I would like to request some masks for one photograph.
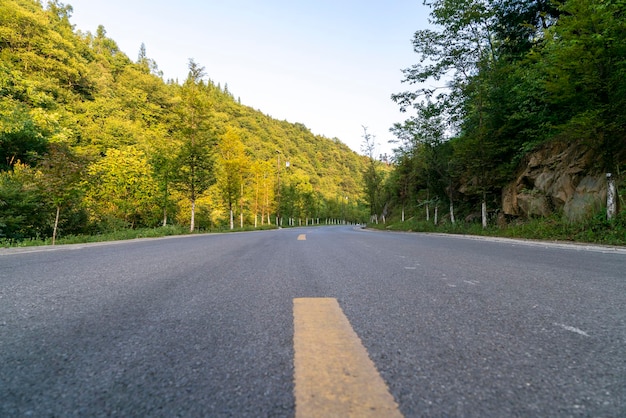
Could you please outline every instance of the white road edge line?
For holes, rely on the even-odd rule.
[[[584,331],[575,327],[559,323],[554,323],[555,326],[558,326],[568,331],[573,332],[586,337],[590,337],[590,335]]]

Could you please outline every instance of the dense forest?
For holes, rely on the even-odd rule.
[[[166,224],[187,225],[191,230],[266,225],[324,222],[328,219],[359,221],[367,212],[361,182],[367,161],[338,140],[313,135],[303,124],[279,121],[240,103],[226,87],[212,81],[200,64],[190,58],[186,80],[164,80],[155,61],[148,57],[145,45],[138,46],[137,60],[130,59],[100,25],[95,33],[76,31],[71,22],[72,7],[52,0],[45,5],[36,0],[3,0],[0,4],[0,239],[11,241],[35,237],[43,238],[66,234],[96,234],[120,228],[153,227]]]
[[[424,5],[430,8],[430,28],[417,31],[412,42],[418,63],[404,70],[404,82],[413,87],[391,97],[409,117],[405,122],[396,124],[392,129],[396,137],[393,172],[384,180],[374,173],[366,178],[367,193],[378,213],[408,214],[431,218],[435,208],[444,209],[446,222],[472,218],[487,224],[502,207],[503,191],[527,161],[530,153],[556,143],[581,149],[591,156],[592,164],[570,171],[569,177],[577,181],[589,173],[600,173],[598,179],[610,172],[624,193],[624,169],[626,165],[626,2],[622,0],[425,0]],[[519,196],[530,199],[544,191],[521,181]],[[564,204],[547,195],[542,202],[547,208],[541,214]]]

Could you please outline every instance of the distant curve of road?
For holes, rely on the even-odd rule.
[[[344,226],[334,226],[241,233],[200,235],[99,244],[0,250],[0,417],[94,416],[289,417],[297,413],[294,385],[294,301],[336,300],[403,416],[453,416],[476,417],[533,416],[567,417],[576,416],[613,417],[626,416],[626,249],[418,234],[375,232]]]

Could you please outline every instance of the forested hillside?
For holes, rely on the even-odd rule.
[[[622,195],[615,198],[623,205],[626,161],[626,2],[619,0],[522,1],[518,0],[431,0],[423,3],[430,8],[431,29],[418,29],[413,40],[417,63],[404,71],[404,82],[412,87],[392,97],[411,117],[393,128],[397,140],[395,154],[396,169],[387,180],[383,200],[391,203],[396,214],[407,212],[410,216],[431,217],[435,207],[446,213],[446,222],[464,219],[483,219],[484,224],[493,223],[498,213],[505,222],[507,217],[564,216],[571,222],[601,213],[607,202],[606,173],[610,173]]]
[[[360,177],[367,162],[338,140],[313,135],[304,125],[275,120],[238,102],[225,85],[215,84],[200,63],[189,60],[189,74],[185,81],[165,81],[143,45],[139,46],[137,59],[130,59],[107,34],[101,25],[94,34],[75,31],[71,22],[71,6],[52,0],[44,6],[36,0],[3,0],[0,6],[0,238],[13,240],[29,237],[48,237],[60,234],[97,233],[113,229],[168,224],[189,225],[190,229],[276,224],[276,217],[299,220],[335,218],[357,220],[364,215]]]

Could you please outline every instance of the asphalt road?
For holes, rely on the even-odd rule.
[[[414,234],[373,232],[340,226],[145,240],[106,244],[0,251],[0,417],[176,416],[249,417],[294,416],[294,393],[293,298],[336,298],[405,417],[446,416],[483,417],[528,416],[563,417],[575,416],[626,417],[626,251]]]

